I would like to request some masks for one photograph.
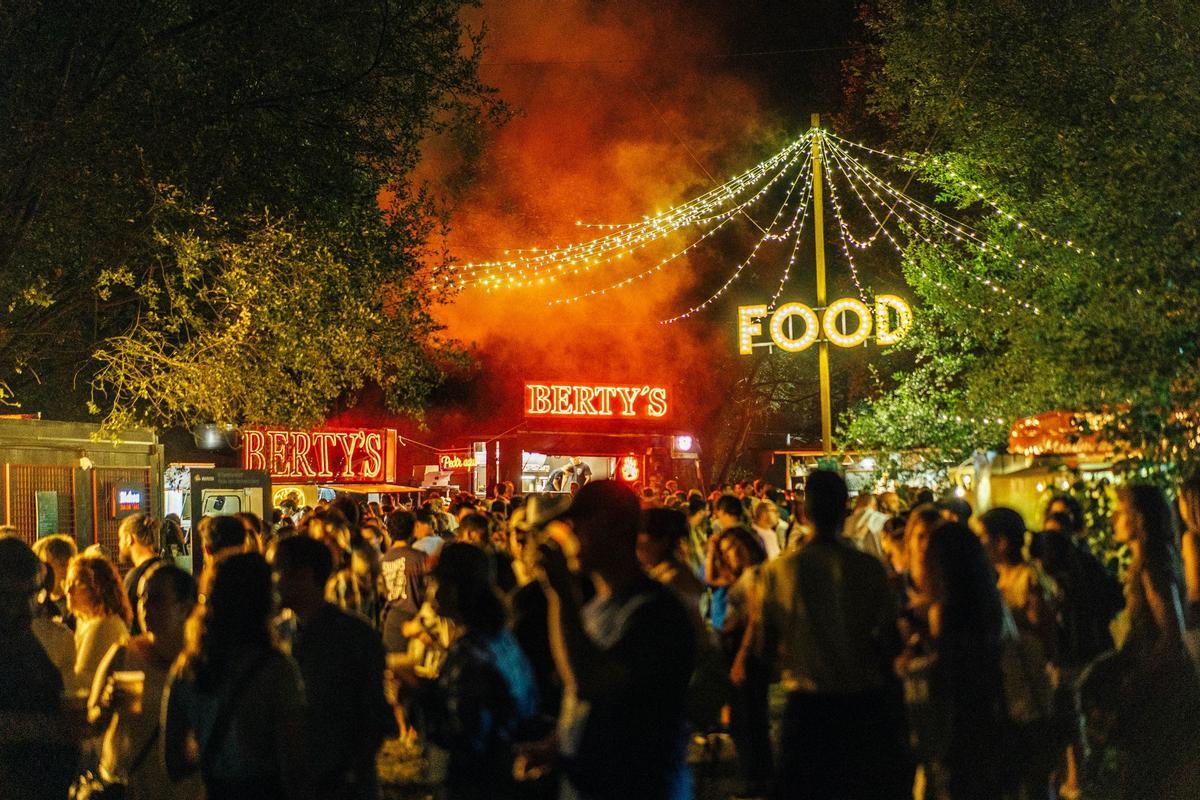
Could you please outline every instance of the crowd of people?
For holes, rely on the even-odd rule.
[[[590,480],[572,492],[520,496],[500,483],[487,496],[429,497],[417,505],[362,503],[345,494],[311,509],[286,505],[265,521],[249,513],[198,520],[195,578],[163,555],[164,522],[140,513],[121,521],[118,553],[78,548],[69,536],[44,537],[31,548],[14,530],[0,536],[0,798],[52,798],[375,798],[379,792],[376,759],[385,739],[403,737],[426,748],[432,777],[447,798],[689,798],[696,791],[687,753],[690,740],[731,737],[743,798],[1046,798],[1097,796],[1200,797],[1200,479],[1183,483],[1176,509],[1158,488],[1132,484],[1119,489],[1112,527],[1130,556],[1122,580],[1087,547],[1083,511],[1069,496],[1054,497],[1037,532],[1010,508],[993,508],[978,516],[964,500],[923,492],[850,495],[839,474],[814,470],[796,495],[756,480],[701,491]]]

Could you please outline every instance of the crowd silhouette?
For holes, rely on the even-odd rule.
[[[1002,506],[977,515],[966,501],[916,491],[851,497],[838,473],[816,470],[794,495],[759,481],[713,487],[710,493],[596,479],[573,492],[520,496],[501,483],[487,496],[429,497],[414,506],[359,502],[347,494],[313,508],[282,508],[266,521],[248,513],[196,521],[195,577],[172,562],[189,537],[177,523],[135,513],[122,521],[115,554],[52,535],[29,546],[16,530],[0,536],[0,798],[366,799],[380,796],[377,758],[388,739],[424,754],[430,791],[445,798],[691,798],[704,774],[696,765],[731,742],[740,798],[1200,798],[1200,479],[1183,482],[1174,506],[1159,487],[1129,483],[1116,490],[1112,529],[1124,561],[1103,562],[1090,548],[1082,508],[1068,495],[1053,497],[1036,531],[1020,513]]]

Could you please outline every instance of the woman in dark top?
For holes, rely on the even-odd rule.
[[[1118,711],[1117,744],[1127,755],[1124,783],[1126,797],[1197,797],[1200,793],[1200,687],[1194,666],[1184,646],[1183,583],[1175,539],[1175,515],[1158,487],[1134,484],[1121,487],[1112,521],[1116,541],[1128,544],[1132,558],[1125,580],[1130,628],[1118,654],[1123,672],[1121,707]]]
[[[196,608],[187,625],[185,650],[169,676],[164,704],[163,745],[168,776],[175,782],[200,769],[209,800],[230,800],[253,797],[257,800],[292,800],[310,797],[309,777],[304,762],[302,685],[297,665],[274,647],[268,625],[274,607],[271,571],[262,556],[256,553],[237,553],[219,558],[205,578],[204,603]]]
[[[79,751],[63,705],[63,680],[32,631],[32,601],[39,587],[41,565],[29,546],[15,537],[0,537],[0,798],[20,798],[24,800],[51,800],[65,797],[78,763]]]
[[[939,710],[943,730],[928,738],[923,756],[929,768],[927,797],[980,800],[1002,796],[1001,734],[1004,720],[1001,661],[1004,613],[991,565],[977,537],[964,524],[952,523],[932,528],[918,569],[918,589],[928,603],[927,628],[918,631],[909,651],[921,651],[929,669],[929,706]]]
[[[426,737],[450,753],[445,784],[449,798],[511,798],[516,788],[513,779],[514,744],[521,738],[523,725],[537,713],[537,697],[530,664],[506,626],[507,611],[494,583],[486,554],[481,549],[460,542],[445,545],[433,573],[433,602],[438,613],[454,621],[462,632],[451,644],[435,681],[418,680],[411,671],[396,676],[413,690],[426,720]]]

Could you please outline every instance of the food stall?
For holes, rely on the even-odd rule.
[[[613,478],[632,484],[660,485],[673,478],[682,488],[701,487],[700,450],[694,433],[673,423],[672,393],[667,386],[546,381],[525,381],[521,417],[501,419],[498,431],[459,437],[463,449],[471,454],[473,490],[481,495],[497,481],[511,481],[518,493],[549,491],[548,482],[557,469],[564,478],[556,490],[568,492],[574,483]]]
[[[1097,414],[1051,411],[1017,420],[1010,429],[1007,453],[979,452],[951,471],[951,480],[979,513],[1000,505],[1018,510],[1033,529],[1040,529],[1042,508],[1048,495],[1054,492],[1066,491],[1078,480],[1090,481],[1114,477],[1112,470],[1115,448],[1096,433],[1106,421]]]

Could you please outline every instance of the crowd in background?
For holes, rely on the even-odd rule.
[[[631,488],[614,481],[589,481],[567,493],[516,495],[510,483],[492,486],[485,497],[428,495],[419,502],[364,503],[346,494],[308,509],[286,504],[265,520],[248,513],[204,518],[195,525],[194,577],[161,554],[187,540],[178,520],[134,514],[122,520],[116,554],[50,535],[29,548],[13,530],[0,537],[0,798],[124,797],[131,798],[373,798],[379,794],[375,757],[386,739],[400,737],[430,752],[431,778],[449,798],[688,798],[694,790],[688,742],[730,736],[744,797],[901,798],[1200,797],[1200,546],[1200,481],[1185,482],[1175,508],[1158,488],[1130,484],[1118,490],[1113,529],[1130,556],[1121,577],[1089,550],[1081,507],[1067,495],[1052,499],[1037,532],[1014,510],[995,507],[978,516],[964,499],[921,492],[850,495],[841,476],[814,470],[796,495],[759,481],[685,491],[670,481]]]

